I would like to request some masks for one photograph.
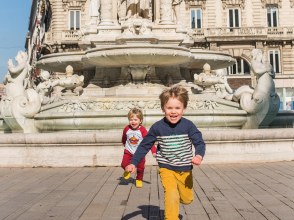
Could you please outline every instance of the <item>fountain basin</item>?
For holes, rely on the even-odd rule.
[[[48,71],[63,72],[67,65],[72,65],[75,71],[80,71],[89,69],[93,69],[97,66],[104,67],[119,67],[133,65],[148,65],[158,67],[164,66],[179,65],[183,68],[194,69],[201,69],[206,62],[211,66],[211,69],[225,68],[233,64],[235,61],[230,54],[222,52],[190,49],[178,46],[156,45],[149,44],[147,45],[111,45],[107,47],[90,49],[83,52],[73,52],[57,53],[43,56],[37,63],[38,67]]]
[[[110,112],[82,112],[60,113],[40,113],[35,116],[35,125],[42,133],[53,132],[94,132],[111,131],[111,132],[123,130],[128,123],[127,115],[128,111],[112,111]],[[245,111],[241,110],[233,110],[229,111],[221,110],[214,111],[210,110],[204,110],[192,111],[187,110],[184,117],[190,120],[201,130],[211,130],[234,129],[241,129],[242,125],[245,124],[247,115]],[[157,111],[149,110],[151,111],[144,111],[144,117],[143,126],[148,129],[156,122],[162,119],[164,115],[159,110]]]
[[[164,116],[161,109],[159,100],[156,96],[150,97],[120,97],[98,98],[91,98],[76,97],[69,100],[65,100],[47,105],[42,107],[40,113],[36,114],[34,118],[34,124],[42,133],[51,132],[98,132],[110,131],[108,132],[121,131],[128,123],[128,119],[126,116],[131,108],[137,107],[143,110],[144,117],[143,126],[149,129],[156,121],[161,120]],[[241,129],[243,124],[245,124],[247,119],[247,113],[243,110],[239,110],[239,104],[221,99],[210,97],[212,98],[199,97],[191,96],[186,113],[184,117],[194,122],[196,126],[203,130],[218,129],[216,130],[227,129]]]

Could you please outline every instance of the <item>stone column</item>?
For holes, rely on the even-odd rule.
[[[112,26],[114,25],[113,20],[113,9],[112,0],[101,0],[101,21],[99,25],[100,26]]]
[[[112,8],[113,21],[115,25],[118,25],[117,16],[118,10],[117,5],[118,7],[118,0],[112,0],[113,10]]]
[[[172,0],[161,0],[160,3],[161,3],[160,6],[160,23],[158,24],[165,25],[172,25],[174,24],[172,20]]]
[[[155,0],[155,24],[158,24],[160,21],[160,0]]]

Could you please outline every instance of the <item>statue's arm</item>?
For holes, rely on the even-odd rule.
[[[54,81],[53,81],[51,85],[53,87],[57,86],[58,85],[60,80],[58,79]]]
[[[267,72],[271,71],[271,65],[261,64],[263,63],[252,61],[251,66],[254,73],[258,75],[261,75]]]
[[[17,66],[16,67],[12,66],[8,66],[8,68],[9,72],[14,74],[21,73],[22,70],[26,67],[26,63],[22,63]]]

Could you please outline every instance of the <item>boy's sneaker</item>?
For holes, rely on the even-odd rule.
[[[136,180],[136,187],[141,188],[143,185],[142,180]]]
[[[130,177],[130,173],[128,172],[124,172],[124,179],[129,179]]]

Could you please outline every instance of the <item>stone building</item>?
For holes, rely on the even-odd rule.
[[[276,73],[275,83],[277,92],[283,102],[283,108],[286,109],[286,102],[294,102],[294,27],[293,23],[294,17],[294,4],[293,0],[179,0],[150,0],[149,5],[149,19],[158,24],[160,20],[160,3],[164,1],[173,4],[179,3],[180,20],[176,21],[176,10],[173,11],[173,21],[178,25],[184,25],[190,28],[188,32],[194,42],[193,47],[207,50],[229,52],[238,62],[227,69],[229,83],[233,90],[243,85],[256,86],[256,80],[250,68],[251,59],[250,54],[251,50],[255,48],[261,49],[266,57],[271,63]],[[32,67],[42,55],[54,53],[82,51],[81,40],[83,33],[91,22],[89,12],[90,0],[33,0],[26,46]],[[112,21],[115,29],[120,30],[120,25],[126,15],[126,1],[114,0],[107,0],[112,1]],[[83,73],[87,82],[95,75],[90,73]],[[101,14],[99,10],[98,21],[98,27]],[[35,67],[33,74],[38,72]],[[100,0],[101,4],[106,1]]]

